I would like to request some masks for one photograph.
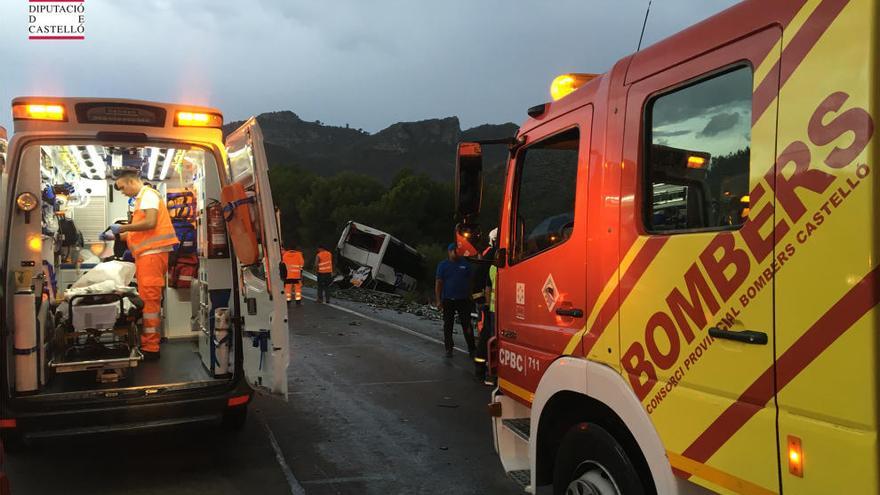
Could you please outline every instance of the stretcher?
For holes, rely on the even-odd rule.
[[[122,378],[126,369],[136,367],[143,357],[138,347],[138,320],[142,317],[143,303],[134,293],[106,293],[75,295],[65,300],[66,312],[60,306],[56,312],[56,324],[54,357],[48,364],[57,373],[96,371],[98,382],[115,381]]]

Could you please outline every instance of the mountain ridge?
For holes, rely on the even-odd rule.
[[[262,113],[256,117],[263,134],[270,167],[295,166],[327,177],[346,170],[370,176],[387,185],[404,168],[444,182],[452,181],[457,142],[464,140],[501,138],[514,136],[519,126],[513,123],[484,124],[463,130],[456,116],[395,123],[373,134],[355,128],[326,125],[319,121],[311,122],[303,120],[292,110]],[[484,164],[487,171],[499,167],[507,155],[503,146],[486,147]],[[245,122],[235,121],[224,125],[223,131],[226,136]]]

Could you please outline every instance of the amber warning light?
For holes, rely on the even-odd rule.
[[[23,103],[13,105],[13,120],[33,120],[56,121],[66,121],[66,114],[64,106],[59,104],[33,103]]]
[[[687,164],[687,168],[698,169],[703,168],[706,163],[706,158],[692,155],[688,157]]]
[[[221,114],[183,111],[178,111],[176,115],[176,125],[182,127],[205,127],[220,128],[223,124],[223,118]]]
[[[799,477],[804,477],[803,454],[801,439],[797,437],[789,435],[787,439],[788,441],[788,456],[789,472],[793,475]]]
[[[552,81],[550,91],[553,101],[557,101],[573,92],[596,77],[596,74],[564,74],[559,76],[558,76]]]

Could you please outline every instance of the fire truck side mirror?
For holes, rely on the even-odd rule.
[[[457,220],[465,224],[471,224],[480,211],[482,195],[482,151],[479,143],[471,142],[463,142],[458,145],[456,161],[455,180],[455,211]]]

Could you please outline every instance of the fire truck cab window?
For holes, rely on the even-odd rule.
[[[515,218],[513,228],[515,241],[512,252],[512,261],[519,261],[551,248],[569,238],[574,227],[574,217],[578,154],[579,130],[572,129],[532,145],[520,153],[516,196],[517,200]]]
[[[734,229],[740,227],[748,216],[750,202],[748,197],[752,95],[752,70],[748,67],[742,67],[696,83],[656,98],[648,104],[646,121],[650,126],[647,133],[645,222],[649,232]]]

